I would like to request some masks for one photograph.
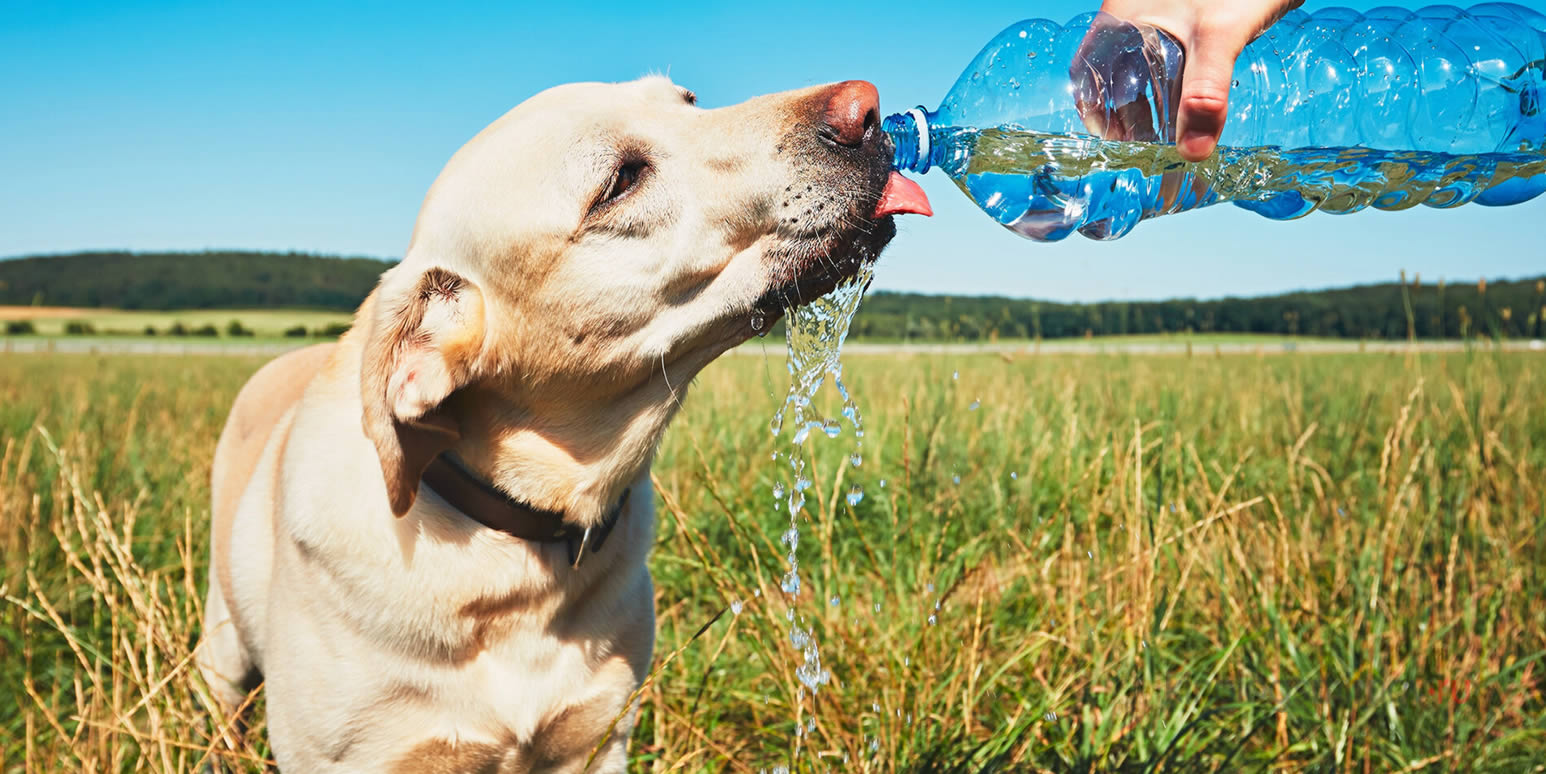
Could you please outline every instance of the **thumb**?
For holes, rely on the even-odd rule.
[[[1188,161],[1202,161],[1213,152],[1226,121],[1230,88],[1235,60],[1244,47],[1244,42],[1222,42],[1212,35],[1194,35],[1183,73],[1181,96],[1178,112],[1177,146],[1181,156]]]

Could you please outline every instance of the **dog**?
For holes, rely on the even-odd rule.
[[[261,368],[238,394],[213,461],[211,566],[199,666],[220,704],[232,711],[262,682],[271,747],[281,770],[293,772],[579,772],[598,747],[592,771],[623,771],[636,691],[650,668],[654,639],[653,591],[646,561],[654,530],[649,462],[695,373],[794,305],[827,292],[877,256],[895,233],[893,215],[929,210],[921,188],[891,171],[891,144],[878,125],[878,95],[871,83],[852,81],[762,97],[706,111],[691,92],[657,76],[627,83],[565,85],[535,95],[486,128],[455,154],[427,193],[403,260],[385,272],[341,340],[288,353]]]

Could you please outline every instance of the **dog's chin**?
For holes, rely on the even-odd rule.
[[[766,259],[773,268],[771,286],[756,302],[752,312],[765,320],[764,330],[786,312],[808,304],[858,276],[865,267],[874,263],[896,232],[893,216],[863,220],[857,225],[831,231],[817,237],[789,241],[774,249]]]

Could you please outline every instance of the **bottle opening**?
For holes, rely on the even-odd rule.
[[[894,146],[893,165],[898,170],[926,173],[931,167],[930,155],[932,150],[926,111],[920,106],[903,113],[893,114],[883,121],[882,128],[891,138]]]

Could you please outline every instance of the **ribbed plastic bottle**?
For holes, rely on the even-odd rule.
[[[921,172],[939,166],[996,221],[1031,240],[1057,241],[1076,231],[1095,239],[1121,238],[1141,220],[1227,201],[1271,218],[1292,219],[1316,210],[1345,214],[1371,206],[1389,211],[1413,206],[1508,205],[1531,199],[1546,190],[1546,16],[1515,4],[1490,3],[1463,10],[1450,5],[1403,9],[1293,11],[1255,40],[1237,60],[1226,125],[1217,152],[1203,163],[1186,163],[1173,148],[1184,52],[1176,40],[1160,29],[1123,22],[1105,14],[1085,14],[1062,26],[1043,19],[1024,20],[1000,32],[972,61],[935,112],[921,108],[888,117],[882,125],[894,141],[896,168]]]

